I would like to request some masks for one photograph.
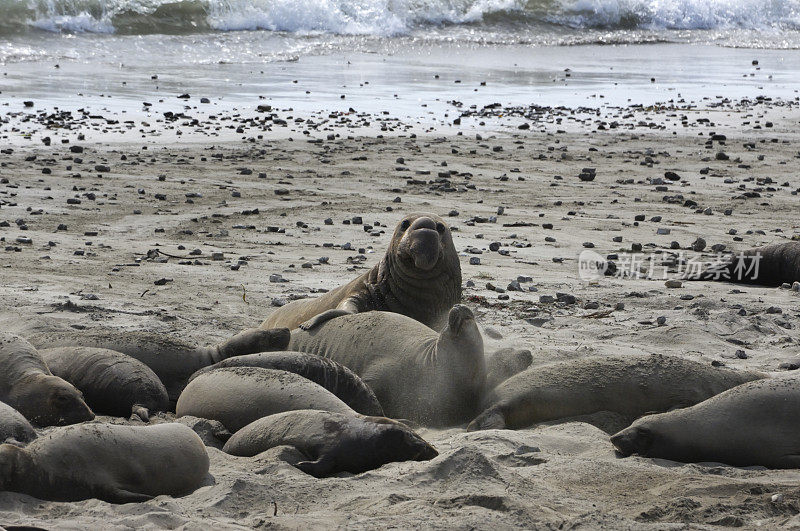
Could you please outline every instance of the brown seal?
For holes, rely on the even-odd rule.
[[[461,271],[458,255],[454,246],[450,229],[441,217],[431,214],[409,214],[397,225],[388,248],[379,264],[347,284],[314,299],[294,301],[274,311],[262,324],[260,328],[275,328],[280,327],[309,329],[335,317],[348,314],[377,310],[404,314],[438,331],[446,324],[448,310],[461,299]]]
[[[141,502],[162,494],[176,496],[188,494],[201,487],[209,471],[209,458],[203,443],[197,434],[188,427],[177,423],[167,423],[149,426],[132,426],[95,423],[87,423],[53,430],[23,448],[8,444],[0,445],[0,490],[19,492],[41,499],[59,501],[73,501],[96,498],[115,503]]]
[[[12,334],[0,333],[0,401],[4,402],[17,410],[31,422],[39,426],[66,425],[93,419],[94,414],[84,401],[79,391],[68,382],[52,374],[35,348],[25,340]]]
[[[766,376],[752,371],[740,371],[703,364],[674,356],[641,354],[629,355],[597,356],[531,367],[504,381],[488,394],[484,401],[485,411],[468,425],[468,431],[487,429],[524,428],[536,423],[607,411],[634,418],[649,412],[692,405],[742,383]]]
[[[251,457],[276,446],[287,445],[295,446],[308,460],[293,464],[301,470],[316,477],[323,477],[340,472],[360,473],[377,468],[387,463],[412,460],[419,461],[430,460],[438,455],[437,451],[418,435],[405,425],[387,418],[345,414],[315,410],[295,410],[261,418],[244,427],[231,437],[222,449],[231,455]]]
[[[98,330],[80,330],[50,331],[38,334],[30,338],[31,342],[41,348],[69,347],[76,346],[108,349],[125,354],[139,361],[151,369],[165,386],[170,400],[173,405],[186,385],[189,377],[197,371],[229,357],[268,351],[285,349],[290,339],[289,329],[266,330],[253,328],[241,332],[220,344],[206,347],[193,345],[181,337],[141,331]]]
[[[685,280],[714,280],[771,286],[779,286],[784,283],[792,283],[800,280],[800,241],[791,241],[784,243],[771,245],[747,250],[740,253],[735,253],[722,262],[711,265],[699,273],[689,272],[684,276]]]
[[[430,426],[451,426],[466,422],[474,415],[486,382],[486,369],[482,338],[473,314],[465,305],[455,305],[448,314],[448,325],[439,333],[410,318],[396,313],[375,311],[339,317],[308,331],[297,329],[292,332],[290,348],[332,359],[351,369],[374,391],[387,416],[395,418],[408,419]]]
[[[796,377],[776,377],[742,384],[691,407],[643,417],[634,422],[631,426],[611,437],[611,442],[624,457],[634,454],[683,462],[720,462],[735,466],[764,466],[770,468],[800,468],[800,380]]]

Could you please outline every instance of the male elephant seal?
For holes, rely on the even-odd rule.
[[[332,360],[311,354],[289,351],[279,351],[237,356],[223,360],[192,375],[190,381],[199,375],[223,367],[259,367],[290,372],[303,376],[330,391],[358,413],[375,416],[383,416],[384,412],[373,391],[354,373],[346,367]]]
[[[306,378],[290,372],[254,367],[221,368],[199,375],[188,384],[177,402],[176,413],[178,417],[187,415],[219,421],[232,433],[262,417],[295,409],[316,409],[354,415],[353,410],[329,391]]]
[[[33,427],[23,415],[13,408],[3,402],[0,402],[0,443],[10,441],[14,441],[20,443],[28,443],[37,437]]]
[[[54,430],[23,448],[7,444],[0,445],[0,490],[19,492],[41,499],[57,501],[74,501],[91,498],[97,498],[114,503],[142,502],[162,494],[177,496],[189,494],[201,486],[209,471],[209,460],[205,447],[199,437],[189,428],[181,424],[173,423],[144,426],[131,426],[89,423]]]
[[[731,255],[728,259],[718,264],[714,264],[700,272],[690,272],[684,277],[688,280],[715,280],[772,286],[779,286],[784,283],[792,283],[800,280],[800,241],[791,241],[785,243],[777,244],[751,249]]]
[[[541,422],[605,411],[610,411],[635,418],[647,413],[692,405],[745,382],[766,377],[761,373],[718,368],[673,356],[655,355],[615,355],[591,357],[532,367],[508,379],[493,390],[484,401],[485,411],[469,424],[468,430],[522,428]]]
[[[334,317],[373,310],[393,312],[408,316],[436,330],[440,330],[445,325],[449,309],[461,300],[461,269],[450,231],[444,220],[434,214],[409,214],[397,225],[388,248],[380,262],[371,269],[347,284],[314,299],[294,301],[274,311],[262,324],[261,328],[285,327],[310,329]]]
[[[66,425],[93,419],[94,414],[84,401],[79,391],[68,382],[52,374],[39,354],[31,344],[16,335],[0,333],[0,401],[4,402],[20,412],[31,422],[39,426]]]
[[[143,363],[155,373],[164,385],[172,402],[176,401],[191,375],[198,370],[232,356],[242,355],[273,350],[282,350],[286,348],[290,338],[288,329],[267,330],[257,329],[248,329],[217,345],[206,347],[197,347],[178,338],[155,333],[134,331],[63,331],[40,334],[31,338],[32,344],[47,348],[74,346],[104,348],[127,354]]]
[[[129,417],[133,412],[144,421],[148,421],[150,412],[166,411],[170,405],[166,389],[154,372],[141,362],[125,354],[111,350],[91,347],[61,347],[50,349],[44,349],[39,351],[51,372],[69,382],[82,392],[86,402],[96,413],[121,417]]]
[[[260,418],[234,434],[222,450],[233,455],[250,457],[277,446],[292,445],[309,459],[293,465],[304,472],[318,478],[341,472],[359,473],[378,468],[386,463],[412,460],[421,461],[432,459],[438,455],[437,451],[407,426],[387,418],[356,415],[346,415],[324,411],[296,410]]]
[[[450,310],[447,326],[439,333],[408,317],[391,312],[370,312],[344,316],[327,322],[309,331],[297,329],[292,332],[290,348],[333,359],[354,371],[373,390],[387,415],[394,418],[410,419],[426,425],[449,426],[465,422],[475,414],[478,401],[487,379],[482,338],[472,313],[466,306],[456,305]]]
[[[622,455],[627,456],[635,453],[643,457],[654,457],[683,462],[720,462],[736,466],[764,466],[770,468],[800,468],[800,379],[792,376],[748,382],[688,408],[643,417],[634,422],[631,426],[612,436],[610,440]]]

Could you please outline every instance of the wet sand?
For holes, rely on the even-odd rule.
[[[668,289],[660,269],[647,278],[605,278],[593,283],[579,279],[577,257],[586,248],[615,260],[622,270],[631,249],[669,264],[667,277],[675,274],[675,255],[689,255],[698,236],[706,240],[708,260],[717,244],[731,251],[800,237],[797,215],[800,155],[798,101],[712,98],[705,102],[648,107],[564,108],[456,108],[444,123],[411,124],[386,114],[301,114],[283,109],[217,113],[214,118],[162,117],[146,126],[119,113],[34,118],[9,110],[0,134],[20,139],[19,131],[33,130],[32,140],[14,142],[0,157],[0,319],[7,330],[24,335],[50,327],[140,329],[180,335],[207,344],[259,323],[275,306],[337,286],[377,262],[398,219],[410,211],[430,211],[448,218],[462,262],[466,301],[484,328],[488,354],[503,345],[532,349],[535,364],[607,353],[655,352],[771,372],[799,356],[800,293],[791,290],[704,282]],[[800,473],[616,457],[606,432],[616,419],[601,414],[515,431],[420,430],[441,454],[429,463],[393,463],[366,474],[317,480],[282,462],[277,451],[254,459],[230,457],[210,447],[212,483],[189,496],[118,507],[94,500],[71,504],[42,502],[20,494],[0,493],[0,523],[66,528],[187,527],[579,527],[643,528],[798,525]],[[594,180],[581,181],[585,168],[595,168]]]

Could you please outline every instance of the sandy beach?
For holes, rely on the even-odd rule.
[[[646,106],[587,108],[516,106],[455,108],[443,124],[411,123],[380,113],[299,114],[282,108],[223,112],[195,123],[190,116],[130,119],[114,111],[58,117],[17,108],[6,111],[0,134],[13,139],[0,157],[0,320],[6,330],[26,336],[54,328],[144,330],[184,337],[206,345],[258,324],[277,306],[333,288],[377,262],[397,222],[406,212],[434,212],[450,222],[464,277],[464,300],[483,326],[487,355],[503,345],[531,349],[535,364],[613,353],[667,353],[703,362],[773,372],[799,357],[800,294],[792,290],[702,282],[667,288],[698,237],[708,243],[699,259],[713,260],[718,250],[732,251],[800,238],[796,209],[800,184],[800,110],[797,99],[713,98]],[[118,506],[95,500],[73,503],[43,502],[21,494],[0,492],[0,524],[66,529],[191,528],[596,528],[639,529],[797,526],[800,500],[798,471],[736,468],[713,463],[690,465],[640,457],[618,458],[607,438],[627,420],[605,413],[512,431],[419,430],[441,455],[430,462],[393,463],[368,473],[317,480],[286,464],[287,451],[272,451],[255,458],[235,458],[209,447],[212,481],[189,496]],[[641,271],[632,261],[655,257],[655,268],[647,274],[587,281],[579,278],[578,256],[587,249],[613,260],[621,271]],[[594,180],[580,180],[585,167],[596,171]],[[173,420],[164,414],[152,422]]]

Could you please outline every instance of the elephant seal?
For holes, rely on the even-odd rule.
[[[647,413],[692,405],[740,384],[767,376],[760,373],[719,368],[672,356],[642,354],[629,355],[598,356],[532,367],[508,379],[488,394],[484,402],[485,411],[469,424],[468,431],[487,429],[524,428],[535,423],[605,411],[609,411],[635,418]]]
[[[156,374],[166,388],[171,402],[175,402],[192,374],[201,368],[211,365],[229,357],[273,350],[282,350],[286,348],[290,338],[289,331],[285,329],[266,330],[258,329],[249,329],[243,331],[224,342],[210,347],[197,347],[177,338],[155,333],[135,331],[80,331],[74,330],[42,333],[32,337],[31,342],[44,348],[75,346],[105,348],[126,354],[142,362]]]
[[[165,387],[153,371],[141,362],[127,355],[112,350],[89,347],[62,347],[50,349],[45,349],[38,351],[53,374],[69,382],[82,392],[86,402],[96,413],[121,417],[129,417],[132,413],[138,416],[144,421],[148,422],[150,412],[166,411],[169,406],[169,398]]]
[[[24,444],[34,440],[37,436],[35,430],[24,416],[12,407],[0,401],[0,443],[5,442],[16,442]]]
[[[746,250],[740,253],[732,254],[727,260],[714,264],[699,272],[689,272],[683,277],[688,280],[715,280],[771,286],[779,286],[784,283],[792,283],[800,280],[800,241],[791,241],[785,243],[777,244]]]
[[[531,351],[526,349],[509,348],[498,349],[492,356],[487,359],[487,376],[486,389],[490,390],[509,378],[527,368],[533,363],[533,357]]]
[[[378,264],[346,285],[338,287],[318,298],[294,301],[274,311],[262,324],[261,328],[285,327],[310,329],[338,316],[375,310],[399,313],[412,318],[436,330],[440,330],[446,324],[447,314],[451,307],[461,300],[461,271],[458,255],[453,244],[451,232],[444,220],[433,214],[409,214],[398,224],[385,254]]]
[[[191,429],[181,424],[170,423],[147,426],[135,426],[89,423],[54,430],[23,448],[7,444],[0,445],[0,489],[23,493],[41,499],[57,501],[76,501],[95,497],[112,503],[142,502],[162,494],[177,496],[191,493],[202,485],[209,471],[209,457],[201,440]]]
[[[218,369],[199,375],[186,386],[177,403],[176,412],[178,417],[186,415],[219,421],[232,433],[262,417],[295,409],[316,409],[354,415],[353,410],[329,391],[304,377],[290,372],[254,367],[229,367]]]
[[[319,478],[342,472],[359,473],[378,468],[386,463],[412,460],[423,461],[432,459],[438,455],[437,451],[407,426],[387,418],[356,415],[346,415],[325,411],[297,410],[264,417],[249,424],[234,434],[222,449],[230,455],[250,457],[277,446],[292,445],[309,459],[293,465],[306,473]]]
[[[94,419],[94,414],[84,401],[79,391],[68,382],[52,374],[35,348],[25,340],[12,334],[0,333],[0,400],[18,411],[27,419],[38,426],[66,425]]]
[[[354,373],[346,367],[332,360],[307,353],[288,351],[279,351],[237,356],[223,360],[209,367],[204,368],[192,375],[190,382],[197,376],[218,368],[244,366],[281,370],[294,373],[304,377],[323,387],[338,397],[356,412],[366,415],[383,417],[384,413],[380,404],[373,391]]]
[[[438,426],[450,426],[466,422],[475,414],[478,401],[487,379],[482,338],[473,314],[466,306],[456,305],[449,312],[447,325],[440,334],[412,318],[396,313],[376,311],[344,316],[327,322],[309,331],[297,329],[292,332],[290,348],[332,359],[351,369],[374,391],[387,416],[412,420],[425,425]]]
[[[800,380],[796,377],[777,377],[742,384],[688,408],[643,417],[637,420],[629,427],[611,437],[611,442],[623,456],[637,454],[643,457],[656,457],[682,462],[720,462],[735,466],[764,466],[770,468],[800,468]]]

